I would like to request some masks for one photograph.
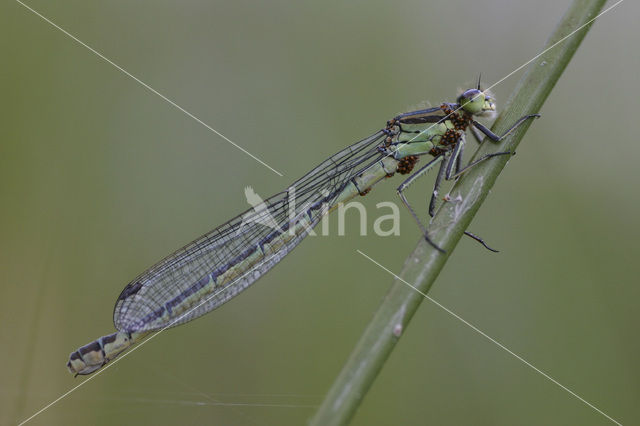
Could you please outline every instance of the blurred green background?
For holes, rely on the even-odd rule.
[[[197,2],[117,1],[100,3],[28,1],[29,5],[281,172],[277,176],[14,1],[3,2],[0,13],[2,31],[0,189],[0,424],[17,424],[85,379],[72,377],[64,367],[70,351],[112,330],[112,307],[124,284],[163,256],[247,208],[243,190],[249,184],[263,197],[279,191],[331,154],[378,129],[393,115],[432,102],[450,101],[481,72],[486,85],[495,82],[538,53],[570,1],[459,1]],[[596,22],[489,197],[470,228],[502,251],[497,256],[464,238],[429,294],[621,423],[640,424],[640,377],[638,331],[640,205],[637,132],[640,5],[628,0]],[[310,238],[254,287],[218,310],[190,324],[165,332],[35,418],[30,424],[302,425],[314,412],[389,287],[392,277],[355,252],[358,248],[397,273],[420,236],[409,215],[403,212],[400,237],[359,236],[355,214],[345,237]],[[353,425],[427,424],[524,425],[609,424],[607,419],[432,304],[425,301],[360,408]],[[370,231],[378,202],[393,200],[400,178],[379,186],[362,201],[370,207]],[[434,180],[432,175],[410,188],[409,198],[422,206]],[[507,98],[520,73],[493,89],[499,102]]]

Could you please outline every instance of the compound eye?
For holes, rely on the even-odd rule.
[[[469,89],[462,94],[462,97],[467,98],[465,99],[471,100],[475,97],[480,94],[480,91],[476,89]]]

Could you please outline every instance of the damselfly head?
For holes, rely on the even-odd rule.
[[[487,92],[475,88],[473,89],[469,89],[465,91],[458,97],[457,102],[462,109],[472,115],[489,115],[496,110],[496,107],[492,96]]]

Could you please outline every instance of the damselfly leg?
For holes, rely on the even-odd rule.
[[[419,177],[423,175],[439,163],[442,163],[440,171],[444,170],[445,158],[446,158],[445,153],[441,153],[406,179],[397,189],[397,193],[400,198],[411,214],[418,225],[427,242],[440,252],[445,253],[445,251],[432,241],[428,235],[426,229],[420,220],[418,216],[404,195],[404,190]],[[441,171],[437,174],[440,175]]]
[[[514,155],[514,152],[502,152],[487,154],[465,166],[461,168],[461,160],[463,155],[466,138],[462,132],[456,144],[448,156],[448,160],[442,162],[436,178],[431,198],[429,204],[429,214],[432,218],[435,213],[435,209],[439,192],[443,177],[447,181],[457,178],[465,172],[482,162],[494,157],[505,155]],[[539,114],[530,114],[522,117],[515,122],[504,134],[500,136],[494,133],[485,126],[475,120],[471,120],[470,125],[474,138],[480,143],[482,143],[482,138],[480,132],[485,135],[494,142],[498,142],[502,140],[521,125],[528,119],[541,117]],[[466,230],[464,234],[477,241],[490,251],[495,252],[499,251],[489,247],[482,238]],[[405,188],[423,172],[424,167],[406,180],[401,187]]]
[[[485,126],[475,120],[471,120],[472,127],[474,127],[485,135],[494,142],[500,142],[507,136],[521,125],[528,119],[539,118],[541,114],[530,114],[522,117],[517,120],[504,134],[500,136],[494,133]],[[447,180],[458,177],[470,169],[482,162],[494,157],[505,155],[515,155],[515,152],[506,151],[508,152],[500,152],[487,154],[476,160],[475,160],[463,168],[459,170],[452,176],[448,176]]]

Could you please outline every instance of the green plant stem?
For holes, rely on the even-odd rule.
[[[402,279],[416,287],[419,292],[412,289],[403,282],[396,279],[325,398],[310,424],[315,425],[346,425],[350,420],[397,343],[423,299],[441,270],[508,160],[504,155],[482,163],[462,176],[450,192],[450,201],[443,204],[431,222],[429,232],[434,241],[446,250],[446,255],[436,251],[422,239],[406,260],[401,275]],[[530,64],[493,127],[494,133],[501,134],[521,116],[538,112],[591,26],[591,22],[579,30],[575,30],[593,20],[603,7],[606,0],[575,0],[563,17],[548,41],[542,54]],[[491,152],[514,151],[532,121],[528,121],[500,143],[482,143],[475,157]]]

